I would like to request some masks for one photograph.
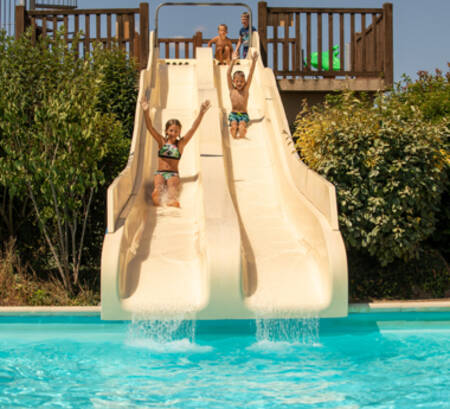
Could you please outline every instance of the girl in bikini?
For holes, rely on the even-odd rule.
[[[211,105],[208,99],[201,104],[200,111],[191,128],[184,137],[180,137],[181,129],[181,123],[176,119],[172,119],[167,122],[165,128],[165,137],[158,133],[152,124],[149,113],[149,103],[144,99],[140,101],[143,110],[146,127],[158,144],[159,149],[158,154],[158,169],[155,173],[154,180],[154,190],[152,194],[152,199],[155,206],[161,205],[161,195],[164,188],[167,184],[168,196],[168,206],[179,207],[178,197],[180,181],[178,173],[178,165],[185,147],[196,131],[204,115]]]

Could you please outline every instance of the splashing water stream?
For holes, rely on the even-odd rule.
[[[318,314],[314,312],[305,312],[302,318],[292,318],[292,314],[286,313],[284,319],[278,319],[266,318],[263,316],[259,316],[256,320],[256,338],[258,342],[264,341],[277,342],[285,342],[297,344],[314,344],[318,342],[319,338],[319,321]]]
[[[167,344],[181,341],[193,344],[195,341],[195,335],[196,321],[189,319],[182,315],[169,318],[170,319],[160,318],[157,319],[153,318],[149,319],[148,314],[142,313],[134,313],[128,328],[127,340],[130,345],[142,346],[149,345],[147,346],[158,344],[162,346]]]

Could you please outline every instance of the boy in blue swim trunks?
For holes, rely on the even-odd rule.
[[[247,130],[246,126],[249,121],[249,117],[247,113],[247,109],[250,85],[251,83],[258,56],[258,52],[254,52],[250,69],[247,80],[245,78],[245,74],[241,71],[237,71],[232,74],[232,69],[237,60],[235,55],[227,71],[227,78],[232,110],[228,117],[230,129],[230,132],[233,138],[245,138]]]

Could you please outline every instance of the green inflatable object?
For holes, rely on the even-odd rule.
[[[333,53],[332,60],[333,70],[337,70],[337,71],[341,69],[341,64],[339,56],[339,47],[340,46],[336,45],[332,47]],[[326,71],[329,70],[329,53],[329,51],[322,52],[322,70]],[[319,62],[319,52],[315,52],[311,54],[311,66],[315,68],[318,68]],[[306,63],[305,61],[305,65],[307,65]]]

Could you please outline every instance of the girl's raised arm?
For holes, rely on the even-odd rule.
[[[182,150],[192,137],[199,126],[204,115],[211,105],[209,100],[206,100],[201,104],[199,113],[197,117],[192,125],[191,129],[187,132],[185,136],[180,140],[179,145]]]
[[[149,106],[148,102],[144,99],[141,99],[140,102],[142,109],[143,109],[144,117],[147,129],[160,146],[164,145],[164,140],[163,136],[156,131],[152,124],[149,113]]]

